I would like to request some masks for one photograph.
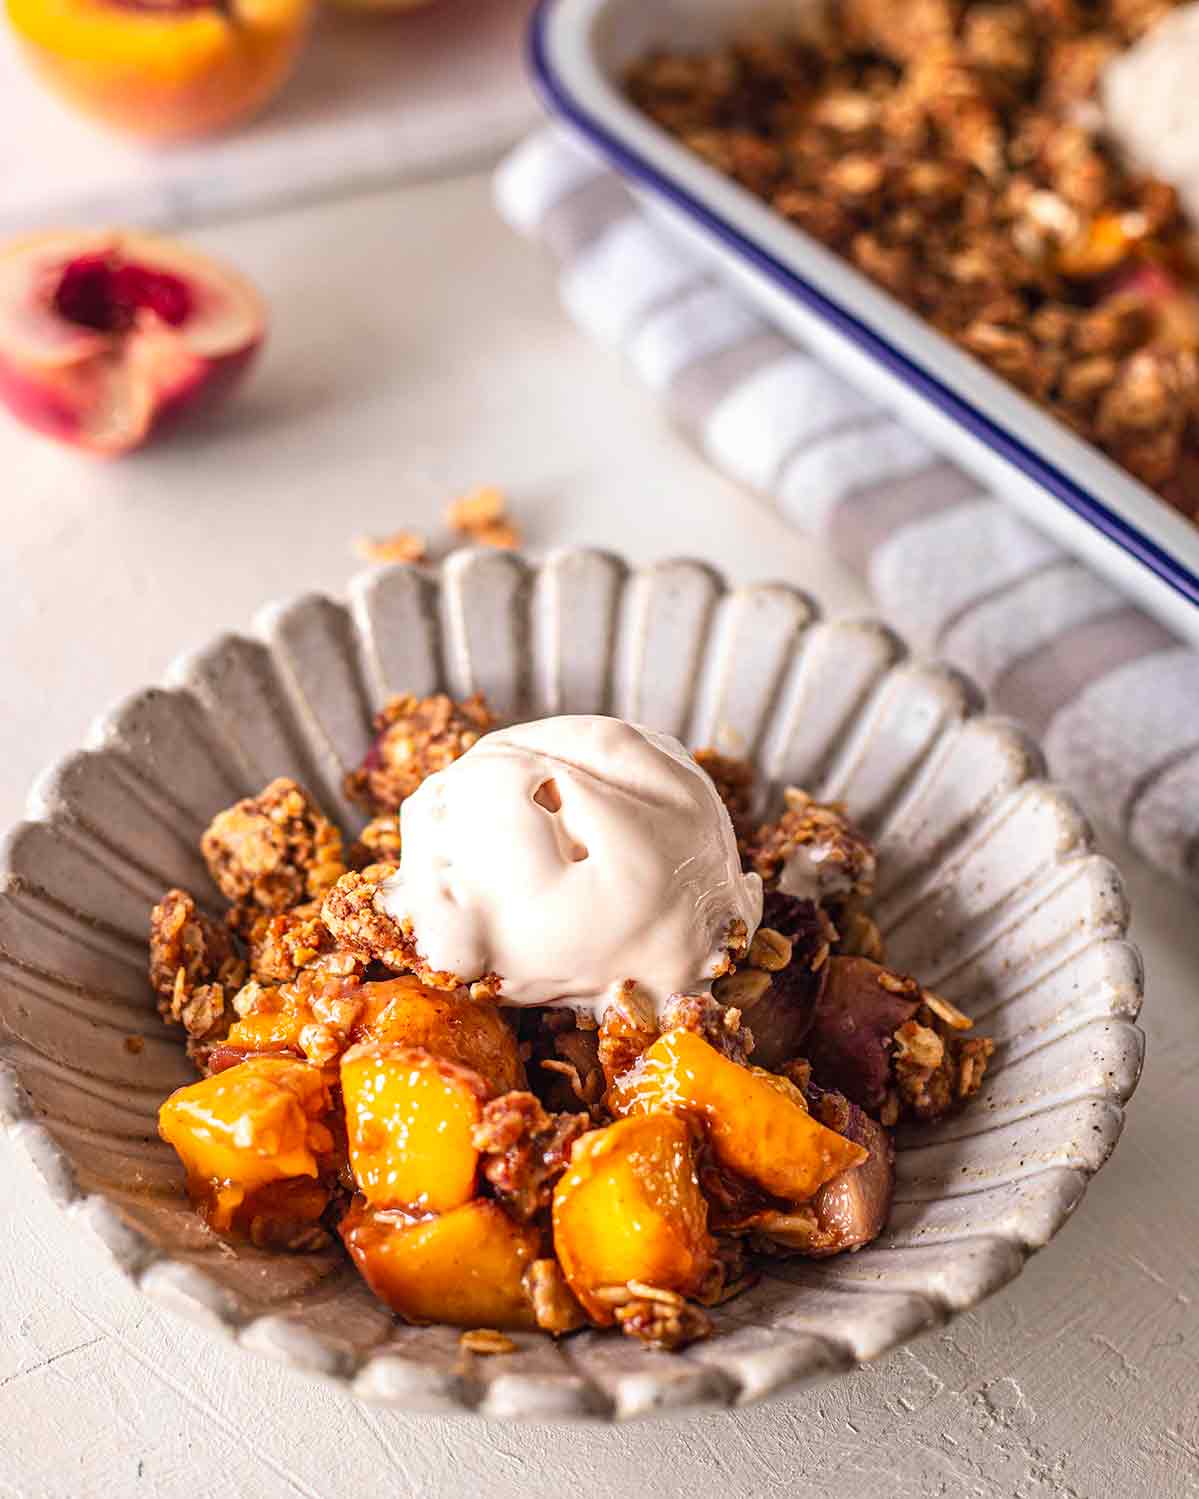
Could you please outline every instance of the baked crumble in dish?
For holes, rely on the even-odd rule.
[[[637,62],[626,79],[631,101],[690,149],[825,244],[1193,519],[1199,512],[1199,256],[1172,185],[1136,170],[1106,134],[1096,95],[1103,70],[1181,0],[831,0],[804,9],[812,24],[796,39],[756,38],[704,53],[662,51]]]
[[[215,817],[200,846],[227,910],[222,921],[205,909],[213,894],[169,890],[152,912],[149,971],[162,1016],[181,1025],[201,1077],[162,1104],[158,1129],[181,1157],[193,1206],[214,1233],[279,1252],[306,1253],[339,1239],[373,1292],[407,1322],[457,1325],[476,1354],[511,1352],[507,1331],[615,1328],[656,1348],[677,1349],[709,1332],[708,1309],[738,1294],[766,1257],[839,1255],[872,1242],[887,1222],[894,1180],[893,1126],[945,1118],[979,1089],[993,1046],[954,1005],[889,967],[871,911],[876,852],[843,808],[790,788],[762,820],[749,764],[610,718],[578,716],[498,728],[486,702],[398,696],[377,715],[375,742],[344,788],[372,817],[352,844],[297,783],[282,778]]]

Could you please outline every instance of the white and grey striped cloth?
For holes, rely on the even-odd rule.
[[[598,341],[620,352],[718,466],[768,497],[787,520],[822,539],[867,579],[880,612],[916,646],[957,663],[985,688],[997,709],[1023,720],[1042,741],[1054,776],[1076,790],[1093,816],[1122,831],[1142,853],[1172,875],[1199,886],[1199,656],[1025,523],[1001,501],[825,368],[807,350],[778,332],[745,300],[641,210],[616,174],[556,125],[531,137],[503,163],[494,181],[500,214],[517,230],[546,244],[559,262],[561,299],[576,322]]]

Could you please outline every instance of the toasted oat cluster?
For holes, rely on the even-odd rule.
[[[400,814],[396,811],[379,814],[368,822],[350,848],[347,861],[352,869],[362,870],[371,865],[386,863],[399,864],[401,847]]]
[[[203,836],[200,847],[216,886],[230,902],[249,904],[267,911],[284,911],[322,894],[344,872],[341,833],[317,808],[306,792],[293,781],[282,777],[270,783],[257,797],[244,799],[215,818]]]
[[[360,766],[346,776],[345,793],[370,810],[376,817],[395,812],[428,775],[451,764],[496,723],[481,696],[476,695],[456,705],[445,693],[422,698],[409,695],[396,696],[377,714],[374,723],[376,738]],[[394,838],[398,847],[398,826]],[[364,833],[363,841],[372,846]]]
[[[739,821],[744,868],[757,867],[767,886],[760,925],[730,933],[725,971],[701,992],[675,994],[656,1011],[636,979],[637,953],[600,1014],[554,1005],[506,1010],[501,975],[466,981],[423,964],[416,934],[393,921],[378,898],[402,856],[395,807],[427,775],[461,755],[493,721],[484,701],[401,698],[379,715],[380,738],[355,784],[376,815],[343,868],[341,834],[302,787],[283,779],[215,817],[201,844],[215,885],[230,907],[220,923],[183,890],[168,890],[151,915],[149,975],[164,1018],[181,1024],[202,1077],[164,1101],[159,1130],[180,1156],[193,1205],[214,1232],[280,1252],[327,1250],[338,1241],[373,1291],[402,1319],[460,1326],[464,1351],[498,1358],[516,1347],[510,1332],[614,1328],[655,1348],[676,1349],[711,1331],[713,1309],[751,1283],[763,1256],[827,1256],[867,1245],[886,1225],[894,1177],[891,1125],[936,1122],[979,1090],[992,1047],[955,1005],[883,965],[882,940],[869,915],[875,851],[844,810],[789,789],[772,822],[749,824],[755,784],[750,764],[701,750],[696,756]],[[806,895],[787,884],[823,872]]]
[[[1094,91],[1105,64],[1171,7],[1175,0],[1050,0],[1026,4],[970,0],[831,0],[823,26],[796,41],[760,39],[709,53],[656,54],[635,65],[627,79],[632,100],[691,149],[829,246],[1189,515],[1199,510],[1199,270],[1173,189],[1124,163],[1101,132]]]
[[[181,1024],[192,1039],[203,1040],[220,1031],[226,1022],[226,995],[239,988],[247,967],[236,951],[230,933],[199,911],[193,898],[181,889],[168,890],[151,915],[149,977],[163,1018]]]
[[[747,860],[767,885],[787,884],[789,875],[806,885],[821,904],[853,897],[866,898],[872,893],[876,870],[876,857],[872,846],[850,821],[843,806],[837,803],[820,804],[798,788],[788,788],[784,794],[784,810],[777,820],[761,825],[742,843]]]

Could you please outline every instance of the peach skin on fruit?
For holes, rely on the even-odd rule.
[[[262,108],[287,80],[306,35],[314,0],[5,0],[10,21],[40,77],[63,99],[100,122],[150,140],[167,141],[198,137],[224,128]]]
[[[254,287],[236,272],[177,243],[148,235],[115,231],[56,232],[0,246],[0,400],[23,422],[46,435],[101,455],[117,455],[139,447],[165,424],[211,404],[231,387],[249,365],[265,334],[265,309]]]

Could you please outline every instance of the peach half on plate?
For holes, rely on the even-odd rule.
[[[266,324],[265,306],[252,284],[232,269],[169,240],[136,233],[93,231],[52,233],[0,247],[0,400],[25,424],[56,439],[102,455],[119,455],[138,447],[169,422],[207,406],[227,392],[249,365],[263,338]]]

